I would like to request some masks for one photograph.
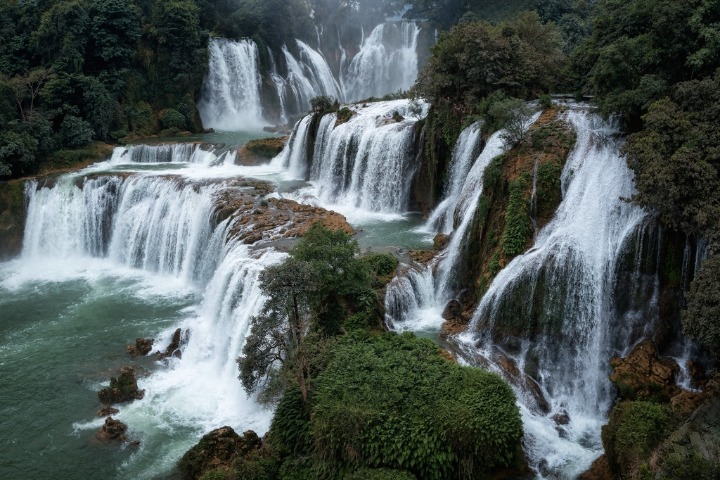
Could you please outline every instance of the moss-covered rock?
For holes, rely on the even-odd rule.
[[[230,426],[224,426],[203,436],[197,445],[193,447],[184,454],[177,467],[184,479],[193,480],[200,478],[228,478],[233,470],[233,464],[239,460],[262,447],[262,442],[255,432],[246,430],[241,437]],[[241,477],[250,479],[254,477]],[[224,473],[228,476],[223,477]]]
[[[288,137],[270,137],[262,139],[252,140],[248,142],[243,146],[238,149],[237,156],[237,163],[241,165],[251,166],[266,163],[270,160],[278,155],[283,149]]]
[[[104,404],[112,404],[126,402],[138,399],[142,399],[144,395],[144,390],[139,390],[133,368],[129,367],[123,367],[119,376],[111,378],[109,387],[101,389],[98,393],[99,400]]]

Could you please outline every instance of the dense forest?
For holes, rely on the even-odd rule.
[[[699,343],[711,358],[720,359],[720,3],[715,0],[526,0],[504,1],[456,0],[156,0],[97,0],[35,1],[1,0],[0,15],[0,179],[32,175],[53,159],[92,157],[94,142],[118,143],[154,134],[172,135],[204,131],[196,106],[208,65],[208,41],[212,37],[253,38],[263,56],[296,38],[321,42],[321,32],[348,32],[372,26],[386,18],[414,19],[438,30],[438,39],[414,87],[404,95],[425,99],[432,105],[423,126],[427,175],[441,177],[461,130],[479,119],[493,130],[513,128],[529,99],[551,108],[553,93],[591,101],[603,115],[619,122],[625,137],[624,155],[635,176],[637,194],[625,200],[645,207],[673,236],[708,245],[708,256],[687,292],[682,292],[684,332]],[[522,426],[511,389],[495,375],[450,363],[432,341],[384,332],[379,296],[398,265],[392,255],[360,255],[358,244],[347,234],[313,227],[283,262],[266,270],[259,279],[268,302],[256,318],[238,363],[238,375],[247,393],[278,409],[267,439],[261,441],[251,432],[220,441],[237,444],[237,453],[218,471],[203,451],[219,438],[206,436],[179,464],[187,478],[344,478],[348,479],[477,478],[505,468],[513,474],[528,473],[521,454]],[[654,450],[679,422],[662,395],[623,391],[602,438],[614,475],[630,478],[716,478],[719,467],[696,457],[670,452],[664,471],[652,471]],[[518,245],[507,249],[508,257],[523,252],[530,234],[524,231]],[[372,375],[373,390],[356,380]],[[521,144],[521,132],[511,143]]]

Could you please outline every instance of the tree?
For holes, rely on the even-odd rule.
[[[90,31],[93,42],[92,46],[93,54],[108,66],[114,69],[124,68],[130,65],[131,60],[137,48],[141,32],[141,22],[138,9],[131,0],[94,0],[91,5],[90,16],[91,14]]]
[[[715,255],[705,261],[699,271],[691,286],[687,301],[688,308],[683,314],[683,329],[685,333],[705,346],[716,358],[720,358],[720,256]]]
[[[273,378],[299,350],[302,339],[309,329],[311,318],[311,306],[310,295],[317,288],[318,276],[310,263],[290,257],[280,264],[266,268],[260,275],[260,285],[263,292],[268,298],[260,314],[251,320],[251,330],[243,350],[243,356],[237,359],[240,372],[240,379],[246,391],[250,393],[278,382],[278,378]],[[300,371],[295,375],[304,397],[308,396],[304,380],[304,372]],[[274,391],[268,389],[265,399],[272,399]]]

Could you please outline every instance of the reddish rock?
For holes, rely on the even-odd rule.
[[[434,238],[433,243],[433,249],[436,251],[440,251],[444,250],[447,246],[450,240],[450,236],[442,233],[438,233]]]
[[[431,250],[410,250],[408,253],[411,258],[416,262],[427,265],[435,256],[436,252]]]
[[[638,344],[625,358],[614,358],[610,361],[613,370],[609,378],[618,388],[620,398],[630,400],[641,399],[649,399],[668,400],[679,393],[681,389],[674,383],[680,368],[672,358],[660,358],[655,345],[650,339]]]
[[[143,398],[144,394],[144,390],[139,390],[135,376],[134,371],[131,367],[122,367],[119,377],[111,377],[110,386],[99,391],[98,396],[100,400],[103,404],[110,404],[126,402]]]
[[[151,352],[154,341],[154,339],[137,338],[135,345],[128,345],[126,349],[129,354],[134,357],[139,355],[144,356]]]

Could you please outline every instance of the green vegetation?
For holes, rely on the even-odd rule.
[[[27,2],[5,1],[0,4],[0,44],[7,46],[0,54],[0,125],[0,177],[19,176],[35,172],[55,151],[82,148],[97,140],[115,140],[128,134],[141,135],[158,132],[159,126],[176,131],[201,128],[193,102],[207,67],[207,33],[201,25],[199,7],[195,0],[163,0],[152,4],[133,0],[72,0],[59,2]]]
[[[683,325],[685,333],[698,340],[712,352],[716,357],[720,358],[720,312],[720,257],[714,256],[704,262],[692,285],[688,298],[688,308],[683,314]]]
[[[378,327],[383,318],[374,288],[382,288],[399,266],[393,255],[380,253],[358,257],[358,244],[342,231],[330,231],[316,223],[282,263],[265,269],[259,280],[268,299],[261,314],[252,320],[252,330],[238,363],[240,378],[247,392],[259,392],[261,400],[278,404],[266,444],[258,451],[235,458],[230,469],[205,473],[220,478],[277,479],[367,479],[389,480],[463,478],[481,478],[485,473],[502,468],[522,468],[522,426],[512,389],[496,375],[478,369],[463,367],[448,360],[434,342],[405,334],[382,333]]]
[[[602,432],[603,445],[611,468],[623,477],[636,475],[642,464],[649,462],[651,453],[672,430],[676,422],[668,406],[650,402],[639,401],[621,402],[613,410],[608,425],[604,426]]]

